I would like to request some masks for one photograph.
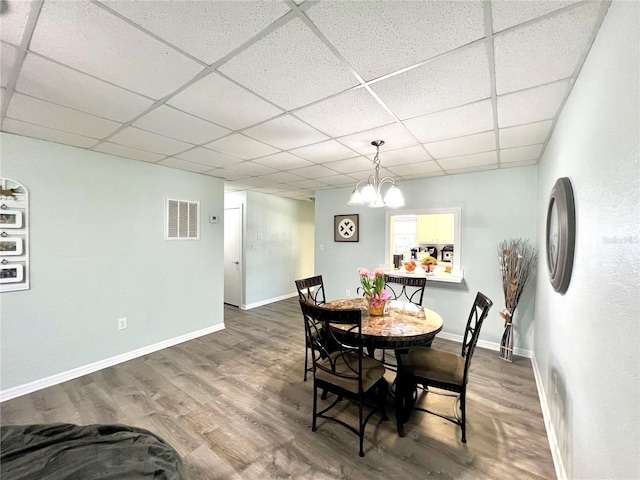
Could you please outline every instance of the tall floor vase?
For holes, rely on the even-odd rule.
[[[505,329],[502,336],[500,344],[500,356],[504,361],[512,362],[513,354],[513,345],[514,341],[513,330],[513,326],[511,322],[505,323]]]

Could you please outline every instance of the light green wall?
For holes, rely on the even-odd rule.
[[[225,195],[225,207],[244,205],[243,229],[244,271],[244,284],[242,308],[250,308],[292,295],[296,293],[295,280],[313,275],[314,261],[314,204],[310,202],[290,199],[256,192],[240,192]]]
[[[223,214],[223,182],[219,179],[10,134],[1,134],[1,175],[22,182],[30,191],[30,230],[31,290],[0,294],[1,390],[12,388],[163,341],[223,323],[223,224],[208,224],[206,216]],[[164,197],[201,201],[201,237],[199,241],[164,241]],[[117,318],[128,317],[127,330],[117,330]]]
[[[569,177],[573,185],[577,226],[575,258],[571,282],[564,296],[554,292],[548,280],[545,264],[539,265],[537,288],[535,334],[535,358],[541,378],[541,388],[546,398],[544,407],[550,416],[552,434],[555,438],[556,461],[569,479],[640,479],[640,170],[639,163],[640,111],[639,94],[640,4],[636,2],[613,1],[563,111],[539,166],[538,185],[538,245],[544,250],[544,233],[549,195],[557,177]]]
[[[423,305],[440,313],[444,320],[443,332],[455,335],[463,334],[469,312],[477,291],[482,291],[493,300],[494,306],[483,327],[480,340],[499,344],[504,324],[498,312],[505,306],[497,262],[497,243],[507,238],[535,239],[536,167],[517,168],[398,182],[406,201],[405,210],[462,207],[462,267],[465,277],[463,285],[428,282]],[[357,268],[364,267],[371,269],[383,263],[385,243],[385,209],[371,209],[367,207],[351,207],[346,205],[351,188],[316,192],[316,273],[323,275],[328,298],[334,299],[344,297],[348,288],[353,297],[359,284]],[[534,289],[532,282],[523,295],[515,318],[516,347],[528,351],[533,349],[532,329]],[[356,243],[333,242],[334,215],[358,213],[360,222],[360,241]],[[384,155],[380,155],[384,166]]]

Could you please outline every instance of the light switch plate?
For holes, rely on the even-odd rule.
[[[218,224],[219,222],[219,217],[216,215],[210,215],[209,218],[209,222],[213,224]]]

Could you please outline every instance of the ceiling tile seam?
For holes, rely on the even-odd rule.
[[[5,91],[5,98],[0,113],[0,124],[4,124],[4,122],[9,105],[12,98],[17,81],[25,60],[29,45],[31,41],[40,13],[43,4],[43,0],[38,0],[33,2],[24,28],[20,44],[16,50],[16,56]]]
[[[446,156],[442,156],[437,159],[434,159],[434,161],[441,160],[447,160],[453,158],[460,158],[473,156],[485,153],[496,152],[495,148],[492,148],[487,150],[475,151],[471,153],[459,154]]]
[[[493,25],[492,6],[491,2],[483,2],[484,24],[486,40],[486,50],[488,58],[489,74],[490,78],[491,104],[493,116],[493,126],[497,155],[497,163],[499,168],[501,163],[499,131],[498,124],[497,91],[497,87],[495,69],[495,55],[493,35]]]
[[[184,56],[197,63],[202,67],[207,67],[208,64],[199,59],[169,42],[163,38],[123,15],[97,0],[88,0],[94,5],[128,24],[159,42],[169,47]]]
[[[202,147],[206,144],[210,143],[219,139],[223,138],[222,136],[213,138],[213,139],[205,141],[206,142],[196,143],[179,138],[175,137],[149,129],[145,127],[137,125],[131,125],[131,127],[159,136],[169,139],[174,140],[192,145],[188,150],[192,150],[193,148]],[[230,134],[225,134],[226,137]],[[179,152],[184,154],[186,152]]]
[[[491,96],[483,98],[464,103],[458,104],[454,106],[441,109],[442,110],[435,110],[425,114],[421,114],[403,119],[400,121],[405,122],[417,119],[424,117],[428,117],[432,115],[438,114],[455,110],[460,108],[467,107],[484,102],[488,100],[491,100]]]
[[[16,118],[9,116],[5,118],[37,127],[44,128],[58,132],[66,134],[74,135],[80,137],[90,140],[99,140],[98,138],[89,136],[85,134],[81,134],[74,132],[44,125]],[[88,147],[78,147],[80,148],[89,149]],[[34,138],[39,138],[37,137],[31,137]],[[50,139],[46,141],[51,141]]]

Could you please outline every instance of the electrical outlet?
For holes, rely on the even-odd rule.
[[[126,329],[128,325],[127,324],[127,318],[125,317],[123,318],[118,319],[118,329]]]
[[[346,297],[350,297],[350,291],[348,288],[346,291]]]
[[[319,250],[322,251],[324,251],[324,245],[322,244],[319,245]]]

